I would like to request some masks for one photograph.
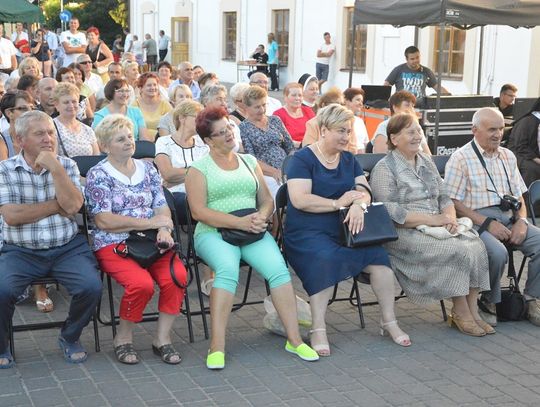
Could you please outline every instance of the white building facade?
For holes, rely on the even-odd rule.
[[[267,33],[274,32],[280,47],[280,87],[291,81],[296,81],[304,73],[315,73],[316,51],[323,42],[323,32],[330,32],[337,51],[331,60],[328,86],[336,85],[342,88],[348,87],[352,35],[351,18],[355,0],[130,0],[130,31],[142,38],[146,32],[158,39],[158,30],[162,29],[172,38],[172,47],[167,57],[174,65],[185,59],[203,67],[207,72],[216,72],[222,82],[247,81],[245,67],[238,67],[237,62],[248,59],[258,44],[266,44]],[[484,29],[480,83],[480,94],[498,96],[500,87],[507,82],[518,86],[520,97],[536,97],[540,94],[540,27],[529,29],[500,26],[489,26]],[[403,50],[416,42],[422,56],[422,64],[436,70],[438,42],[436,26],[417,29],[413,27],[396,28],[391,26],[370,25],[356,28],[356,36],[353,87],[365,84],[382,84],[389,73],[395,66],[405,61]],[[455,95],[476,93],[478,86],[478,71],[480,52],[480,27],[465,31],[449,28],[445,34],[445,48],[443,54],[443,86]]]

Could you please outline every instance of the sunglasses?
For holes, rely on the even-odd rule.
[[[6,110],[14,111],[15,110],[21,112],[26,112],[34,110],[34,107],[32,106],[20,106],[16,107],[13,107]]]
[[[79,62],[79,64],[92,64],[92,61],[81,61],[83,62]]]

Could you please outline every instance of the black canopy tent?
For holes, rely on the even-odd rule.
[[[17,22],[35,23],[42,22],[44,19],[41,9],[37,6],[30,3],[26,0],[0,0],[0,22],[8,22],[12,23]]]
[[[415,0],[355,0],[355,6],[353,22],[355,31],[358,24],[388,24],[396,26],[404,26],[411,25],[421,27],[432,25],[439,25],[442,31],[445,26],[449,25],[464,29],[487,25],[506,25],[514,27],[533,27],[540,24],[540,0]],[[434,140],[434,147],[437,148],[440,104],[440,90],[442,75],[442,51],[444,44],[444,36],[440,35],[439,40],[438,70],[437,74],[438,78],[436,109],[436,124]],[[480,68],[481,70],[483,32],[481,32],[478,80],[480,83]],[[353,61],[350,63],[349,82],[352,82]],[[351,52],[351,60],[355,53]]]

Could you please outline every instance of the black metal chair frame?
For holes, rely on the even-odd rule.
[[[8,329],[8,333],[10,345],[10,351],[14,358],[15,356],[14,333],[19,332],[38,330],[42,330],[63,327],[65,321],[52,321],[31,323],[14,325],[11,320]],[[95,311],[92,320],[94,335],[95,349],[96,353],[100,351],[100,346],[98,322],[98,315],[99,306]],[[42,285],[53,284],[57,286],[60,284],[54,277],[44,277],[32,281],[31,285]],[[87,240],[89,239],[88,226],[86,219],[86,209],[83,205],[80,212],[83,219],[83,223],[80,227],[80,233],[82,233],[86,236]]]
[[[101,272],[101,278],[106,280],[108,295],[110,321],[105,321],[101,316],[101,301],[98,305],[97,310],[97,318],[100,323],[107,326],[111,326],[113,337],[117,334],[116,325],[120,318],[116,315],[114,301],[112,280],[109,274]],[[77,163],[82,176],[85,177],[88,170],[100,161],[106,157],[103,156],[78,156],[73,158]],[[169,191],[164,188],[164,192],[172,217],[174,226],[173,235],[176,242],[180,243],[180,236],[178,232],[177,216],[173,199]],[[187,317],[189,339],[192,344],[194,341],[194,337],[192,319],[192,314],[190,308],[188,291],[186,287],[185,292],[184,308],[181,312]],[[156,321],[159,316],[159,312],[148,312],[143,314],[143,318],[141,322],[145,322]],[[146,149],[144,154],[139,153],[138,158],[147,158],[148,150],[145,143],[153,144],[154,143],[143,141],[139,141],[135,144],[143,143]],[[87,214],[85,210],[84,222],[88,224]],[[189,274],[189,264],[185,264],[185,266]]]
[[[530,217],[531,223],[535,226],[537,226],[535,209],[534,208],[537,203],[540,202],[540,180],[534,180],[530,185],[528,189],[528,195],[526,203]],[[515,272],[514,258],[513,254],[515,250],[511,247],[507,247],[509,256],[508,265],[507,276],[512,279],[512,276],[516,276],[515,283],[519,284],[527,261],[527,257],[523,257],[518,273]]]

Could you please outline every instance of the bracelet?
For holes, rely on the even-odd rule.
[[[332,206],[334,210],[337,210],[336,200],[332,200]]]
[[[163,229],[167,231],[168,233],[172,234],[172,229],[168,227],[164,226],[159,228],[158,227],[158,231]]]
[[[485,231],[486,231],[491,223],[492,222],[496,220],[496,219],[491,217],[487,217],[478,230],[478,234],[480,235]]]
[[[369,186],[361,183],[357,183],[356,182],[355,187],[358,186],[363,187],[370,196],[370,202],[373,202],[373,196],[371,190]]]

